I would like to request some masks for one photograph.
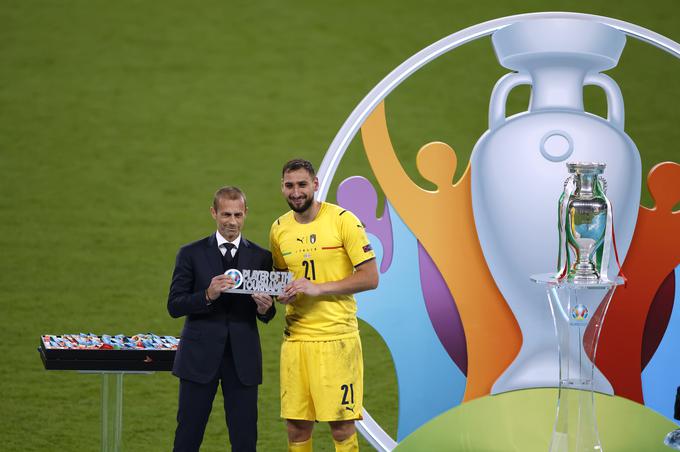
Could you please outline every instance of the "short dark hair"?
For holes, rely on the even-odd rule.
[[[288,172],[297,170],[302,169],[306,170],[314,178],[316,174],[312,163],[303,159],[297,158],[289,161],[284,164],[282,171],[282,177]]]
[[[226,186],[217,190],[214,195],[213,203],[213,207],[217,212],[218,208],[218,199],[223,198],[233,200],[243,199],[244,207],[247,207],[246,196],[242,190],[235,186]]]

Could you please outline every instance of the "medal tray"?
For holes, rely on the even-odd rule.
[[[59,349],[47,348],[41,337],[38,350],[45,369],[52,370],[122,371],[171,371],[173,364],[176,350],[135,349],[129,350],[101,349]]]

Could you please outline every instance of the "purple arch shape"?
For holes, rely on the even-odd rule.
[[[336,197],[338,204],[354,213],[364,224],[367,231],[374,235],[381,241],[383,249],[383,257],[380,267],[381,273],[385,273],[391,265],[393,253],[393,240],[392,225],[387,203],[385,203],[383,214],[380,218],[376,218],[376,214],[378,202],[377,192],[371,182],[367,179],[361,176],[352,176],[341,182],[337,190]]]
[[[454,300],[441,274],[422,244],[418,240],[418,250],[421,284],[427,311],[436,334],[449,355],[465,376],[467,374],[467,358],[466,339],[461,319]]]
[[[418,251],[421,285],[427,311],[435,333],[449,356],[463,374],[467,375],[467,353],[465,335],[460,316],[452,296],[441,274],[429,255],[418,241]],[[389,268],[392,262],[393,250],[393,236],[390,212],[386,202],[382,217],[376,218],[375,214],[378,200],[377,193],[371,182],[362,176],[352,176],[341,182],[337,189],[336,198],[339,205],[353,212],[366,225],[366,230],[377,237],[383,246],[384,253],[380,268],[381,273],[385,273]]]
[[[644,329],[642,344],[641,369],[644,370],[656,351],[666,331],[672,313],[675,295],[675,272],[671,271],[669,275],[665,278],[655,295],[647,316]]]

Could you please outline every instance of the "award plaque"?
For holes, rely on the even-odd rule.
[[[289,272],[275,271],[253,270],[245,269],[241,270],[231,268],[223,274],[231,277],[235,284],[233,288],[225,290],[224,293],[235,293],[244,294],[263,293],[274,296],[283,294],[283,290],[289,283],[293,281],[293,273]]]

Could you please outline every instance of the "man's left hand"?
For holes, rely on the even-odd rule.
[[[320,286],[316,284],[305,278],[301,278],[294,281],[287,285],[284,289],[284,297],[293,297],[299,293],[305,294],[311,296],[316,296],[321,295],[322,292]]]

